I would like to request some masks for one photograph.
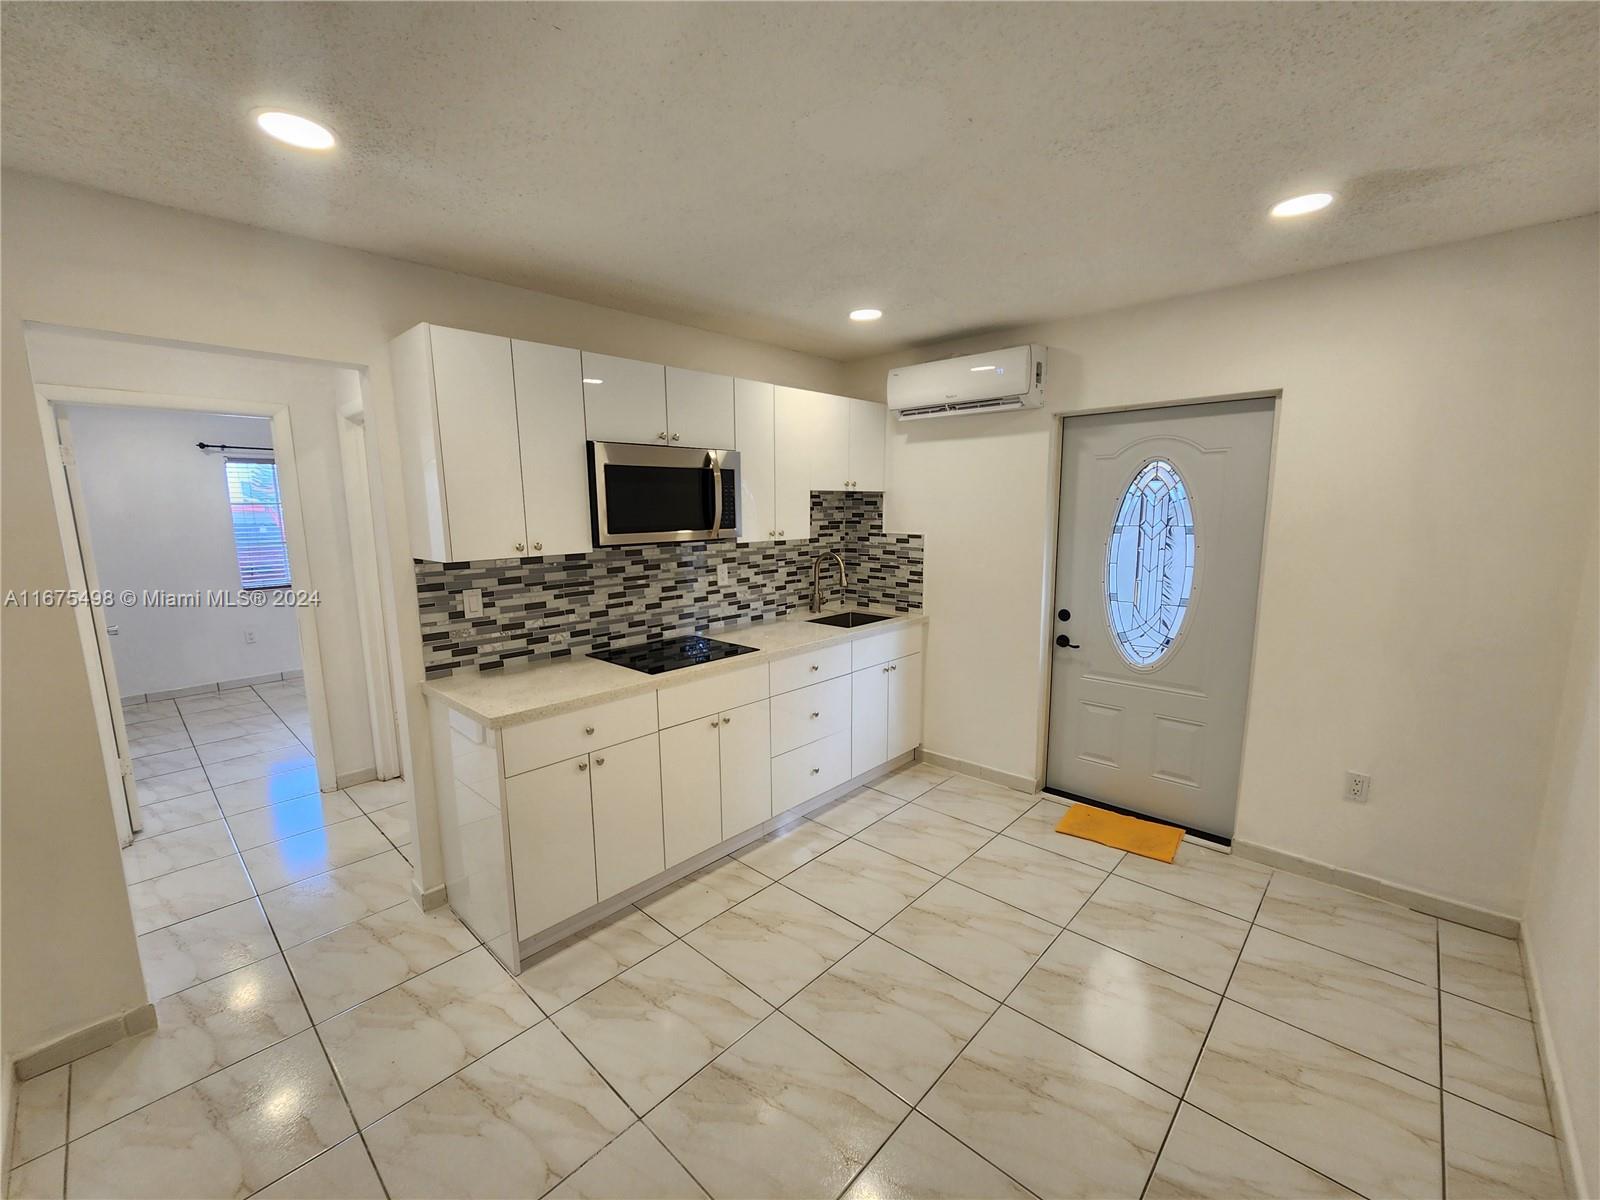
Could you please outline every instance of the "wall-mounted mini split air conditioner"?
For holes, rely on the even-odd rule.
[[[1043,407],[1047,352],[1043,346],[1026,345],[980,354],[970,355],[892,369],[888,374],[887,405],[900,421],[1026,409]]]

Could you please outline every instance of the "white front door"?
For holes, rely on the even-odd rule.
[[[1223,837],[1233,832],[1264,523],[1274,401],[1261,399],[1067,418],[1064,430],[1047,784],[1054,789]]]

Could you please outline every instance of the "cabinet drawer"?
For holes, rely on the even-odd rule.
[[[774,816],[847,781],[850,777],[850,733],[845,731],[776,757],[772,761]]]
[[[840,643],[777,660],[771,663],[771,691],[774,696],[848,673],[851,669],[850,643]]]
[[[657,693],[661,726],[669,727],[767,698],[768,672],[765,662],[716,674],[702,680],[664,687]]]
[[[922,647],[923,628],[919,625],[913,625],[857,639],[850,644],[852,655],[850,667],[853,671],[864,667],[876,665],[920,651]]]
[[[774,697],[772,704],[772,751],[780,754],[848,729],[850,725],[851,688],[849,676],[840,677]]]
[[[646,693],[595,706],[507,727],[501,733],[505,775],[509,777],[590,751],[636,738],[656,731],[656,694]]]

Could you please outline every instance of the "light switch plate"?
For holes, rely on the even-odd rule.
[[[477,588],[463,590],[462,596],[465,616],[470,617],[482,617],[484,613],[484,608],[481,589]]]

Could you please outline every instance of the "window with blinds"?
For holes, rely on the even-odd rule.
[[[276,465],[272,460],[229,458],[224,462],[236,554],[242,587],[247,590],[289,587],[290,573],[283,527],[283,516]]]

